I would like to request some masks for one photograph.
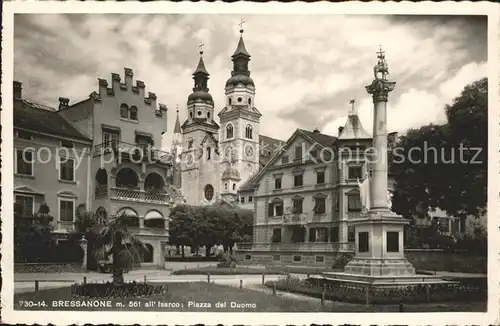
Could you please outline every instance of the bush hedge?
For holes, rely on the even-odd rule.
[[[357,303],[367,303],[367,297],[370,304],[397,304],[402,302],[406,304],[411,303],[438,302],[458,302],[483,301],[487,299],[487,283],[486,278],[463,279],[457,284],[442,283],[440,284],[423,284],[407,286],[402,286],[394,288],[374,288],[363,284],[342,282],[320,278],[312,278],[302,279],[288,275],[275,282],[266,282],[266,286],[271,287],[276,286],[276,289],[289,292],[303,294],[321,298],[324,288],[325,290],[325,298],[328,300]]]
[[[156,285],[145,283],[132,282],[117,286],[110,282],[105,283],[87,283],[71,284],[71,292],[72,296],[82,298],[129,298],[146,297],[158,295],[168,292],[168,288],[164,285]]]

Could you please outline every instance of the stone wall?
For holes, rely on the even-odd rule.
[[[406,257],[412,264],[416,270],[460,272],[467,273],[486,273],[487,269],[487,257],[483,257],[463,252],[444,252],[443,250],[421,249],[409,249],[404,251]],[[339,268],[343,268],[353,255],[346,253],[324,252],[309,253],[293,252],[268,252],[246,251],[237,251],[236,256],[239,262],[243,264],[282,265],[290,265],[320,267],[325,266]],[[301,256],[300,261],[295,261],[293,256]]]

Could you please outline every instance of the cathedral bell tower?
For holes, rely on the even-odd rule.
[[[243,30],[242,26],[244,22],[243,19],[240,25],[240,37],[235,51],[232,56],[233,68],[231,72],[231,76],[227,81],[225,87],[225,106],[219,114],[221,124],[222,128],[220,137],[221,151],[224,156],[221,163],[221,169],[224,187],[225,192],[235,192],[241,183],[246,181],[259,170],[259,127],[261,114],[255,107],[255,85],[253,80],[250,76],[249,63],[251,57],[246,48],[243,37]]]
[[[212,204],[220,198],[219,191],[219,164],[217,164],[219,152],[218,135],[219,126],[214,120],[214,104],[213,99],[209,92],[208,84],[209,74],[205,66],[203,58],[202,43],[200,46],[200,56],[198,64],[193,74],[194,85],[192,93],[188,96],[187,105],[187,109],[188,113],[186,121],[182,124],[182,153],[180,161],[181,166],[182,190],[183,195],[187,198],[187,204],[194,205],[203,205]]]

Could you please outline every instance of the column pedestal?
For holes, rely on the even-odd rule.
[[[411,264],[404,256],[404,225],[410,223],[389,210],[383,210],[379,211],[370,211],[360,219],[352,222],[356,229],[356,256],[345,266],[344,273],[371,276],[407,276],[415,274],[415,269]]]

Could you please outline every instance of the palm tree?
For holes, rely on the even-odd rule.
[[[98,260],[106,260],[112,257],[112,274],[114,287],[123,285],[124,281],[123,275],[125,270],[128,270],[135,266],[140,265],[141,257],[148,249],[142,241],[131,233],[129,231],[127,227],[127,222],[130,217],[124,213],[108,220],[100,229],[98,235],[97,249],[95,255]]]

